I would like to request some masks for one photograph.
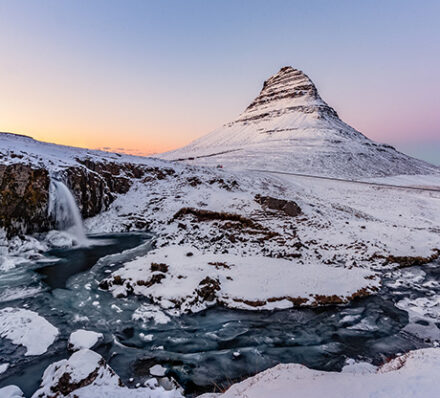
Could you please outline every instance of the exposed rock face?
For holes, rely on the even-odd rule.
[[[5,229],[8,237],[20,234],[28,234],[47,231],[55,226],[55,221],[48,216],[50,176],[48,170],[43,167],[39,168],[28,164],[16,163],[8,165],[0,165],[0,227]],[[145,166],[126,163],[120,164],[109,162],[95,162],[89,159],[81,160],[77,158],[78,166],[70,166],[58,172],[58,178],[63,179],[75,198],[83,218],[91,217],[107,209],[114,200],[117,194],[127,193],[133,182],[133,178],[142,178],[146,172]]]
[[[321,99],[315,86],[308,76],[301,71],[290,67],[283,67],[278,73],[264,82],[263,88],[258,96],[248,107],[242,115],[238,118],[237,122],[244,122],[254,120],[271,118],[282,114],[296,112],[307,114],[312,114],[317,118],[324,118],[328,117],[338,119],[338,116],[335,110],[329,106]],[[286,101],[292,102],[286,106]],[[264,131],[268,134],[272,131]]]
[[[31,233],[49,229],[52,225],[52,221],[48,217],[49,190],[50,178],[47,170],[43,168],[35,168],[31,166],[18,163],[9,165],[0,165],[0,228],[5,228],[8,238],[14,235]]]
[[[85,167],[72,167],[65,170],[66,178],[66,185],[68,186],[75,198],[83,218],[91,217],[106,209],[114,199],[114,198],[104,178],[97,173],[89,172]]]

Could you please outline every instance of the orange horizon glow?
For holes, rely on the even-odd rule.
[[[36,130],[26,130],[0,129],[1,132],[28,136],[38,141],[47,143],[93,150],[99,150],[107,152],[128,154],[138,156],[149,156],[173,150],[183,146],[190,142],[183,139],[181,143],[174,145],[167,145],[162,141],[138,142],[134,142],[130,139],[121,141],[117,140],[110,140],[103,144],[97,139],[87,139],[88,136],[93,137],[97,132],[86,133],[82,132],[80,137],[76,134],[66,132],[49,133]]]
[[[175,0],[171,6],[156,2],[135,2],[131,4],[101,0],[90,2],[21,2],[5,0],[0,2],[0,23],[2,27],[0,38],[0,130],[27,135],[42,141],[91,149],[99,148],[113,151],[147,155],[179,148],[223,125],[236,119],[258,94],[265,80],[284,66],[289,65],[304,71],[316,85],[321,97],[336,110],[343,121],[373,140],[394,145],[411,142],[440,142],[439,80],[440,52],[438,14],[440,10],[439,3],[421,6],[415,3],[396,6],[379,2],[347,2],[341,7],[322,0],[316,2],[281,2],[279,8],[263,1],[252,7],[240,2],[206,2],[191,6]]]

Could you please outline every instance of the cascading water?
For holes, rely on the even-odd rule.
[[[52,179],[50,186],[49,215],[53,216],[57,224],[57,228],[61,230],[66,230],[74,236],[80,245],[87,243],[87,238],[84,229],[82,218],[78,207],[72,194],[66,185],[62,182],[58,180]]]

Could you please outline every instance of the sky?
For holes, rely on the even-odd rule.
[[[323,99],[336,110],[343,120],[374,140],[389,143],[406,152],[440,165],[440,1],[370,0],[361,1],[201,0],[171,1],[115,0],[0,0],[0,130],[25,134],[41,140],[63,144],[141,154],[149,154],[178,148],[236,118],[260,91],[264,80],[287,64],[302,70],[315,82]]]

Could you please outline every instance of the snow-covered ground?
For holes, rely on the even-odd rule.
[[[38,141],[30,137],[21,135],[0,132],[0,162],[5,165],[19,163],[29,164],[40,167],[44,167],[51,171],[55,171],[70,166],[79,164],[77,160],[82,160],[87,159],[120,163],[128,162],[134,164],[142,164],[155,162],[151,158],[149,159],[144,157],[93,150],[82,148],[59,145]]]
[[[192,169],[179,177],[134,185],[128,194],[115,201],[109,210],[85,222],[89,230],[102,232],[118,230],[128,223],[126,215],[141,215],[157,235],[157,250],[124,266],[108,279],[110,288],[116,296],[132,292],[153,298],[162,297],[162,307],[194,310],[205,307],[195,300],[201,282],[207,277],[214,282],[215,300],[234,307],[246,301],[260,304],[246,309],[283,306],[289,305],[280,297],[303,298],[305,303],[312,304],[311,296],[335,294],[345,298],[359,289],[375,286],[378,281],[367,275],[372,269],[381,270],[385,263],[392,267],[392,258],[386,260],[387,256],[402,257],[435,257],[440,244],[440,192],[411,190],[259,172],[235,173],[210,169]],[[302,214],[293,217],[260,205],[255,199],[256,194],[270,194],[276,197],[295,201],[302,209]],[[338,280],[340,271],[365,284],[353,283],[351,290],[331,283]],[[166,264],[168,272],[162,273],[150,269],[153,262]],[[234,283],[241,285],[240,298],[234,294]],[[242,225],[247,219],[258,225],[251,228]],[[174,305],[170,305],[171,289],[176,295]],[[230,214],[240,214],[244,220],[236,221]],[[225,184],[213,183],[220,175]],[[206,216],[193,210],[207,211]],[[198,183],[191,185],[187,183],[195,179]],[[246,289],[246,286],[259,286],[254,289]],[[272,288],[265,290],[263,282]],[[194,256],[186,257],[190,251]],[[270,305],[265,301],[270,298]]]
[[[299,364],[283,364],[267,370],[234,385],[222,394],[204,394],[199,398],[266,398],[270,397],[285,398],[316,398],[320,397],[337,398],[388,398],[393,397],[408,398],[425,397],[433,398],[439,395],[438,375],[440,371],[440,349],[435,348],[412,351],[392,360],[382,366],[375,369],[370,366],[349,366],[340,373],[313,370]]]
[[[373,272],[362,268],[338,268],[319,263],[311,264],[296,264],[291,261],[260,256],[242,256],[223,254],[204,253],[190,245],[178,246],[171,245],[155,250],[127,264],[112,275],[110,289],[115,296],[126,296],[128,289],[135,294],[147,296],[165,310],[179,308],[179,312],[199,311],[213,304],[221,304],[230,308],[251,309],[266,309],[286,308],[302,305],[314,306],[337,301],[331,297],[336,295],[342,303],[354,298],[376,292],[380,283]]]
[[[440,175],[432,174],[430,175],[401,175],[382,177],[378,177],[368,178],[362,179],[362,181],[401,186],[416,187],[431,189],[440,189]]]

